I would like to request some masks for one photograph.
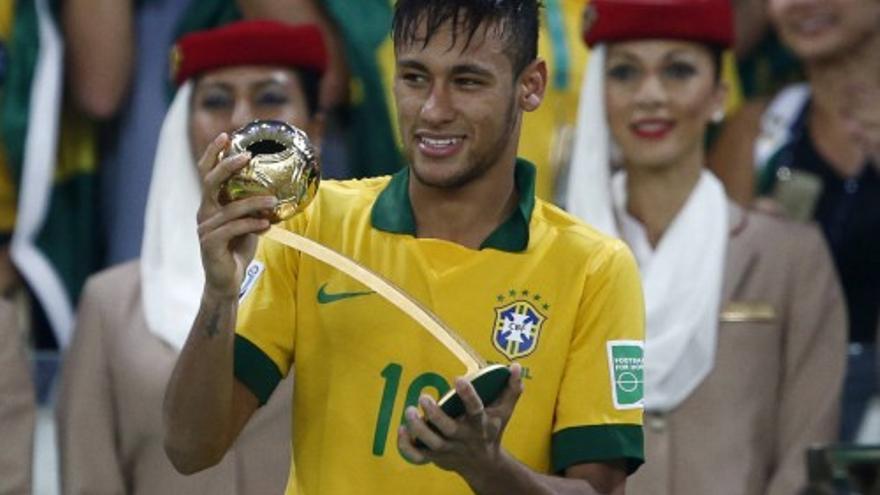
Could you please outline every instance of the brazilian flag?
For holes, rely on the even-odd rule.
[[[98,268],[99,259],[96,224],[96,157],[94,125],[65,104],[63,96],[63,42],[57,21],[61,0],[3,0],[0,6],[0,152],[0,240],[11,243],[12,258],[45,314],[59,344],[64,347],[69,341],[74,321],[74,306],[86,277]]]

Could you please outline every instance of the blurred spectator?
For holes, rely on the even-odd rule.
[[[752,52],[760,42],[768,30],[768,21],[766,17],[765,0],[731,0],[732,7],[734,14],[734,26],[735,32],[733,49],[738,59]]]
[[[102,122],[100,158],[101,165],[100,220],[106,245],[105,266],[132,259],[138,255],[143,231],[143,215],[152,163],[150,159],[155,148],[159,130],[168,102],[167,56],[179,23],[192,27],[188,31],[216,26],[239,18],[263,18],[286,22],[322,22],[312,4],[313,0],[96,0],[68,0],[62,2],[65,38],[67,43],[68,81],[74,99],[82,111]],[[333,95],[333,81],[338,80],[337,71],[331,71],[322,92]]]
[[[367,177],[394,173],[405,164],[399,151],[396,113],[391,93],[395,68],[393,48],[390,35],[393,2],[386,0],[362,0],[357,2],[329,0],[312,0],[324,9],[337,27],[343,42],[344,51],[350,77],[348,85],[345,104],[342,108],[342,125],[346,134],[345,142],[349,152],[348,169],[352,177]]]
[[[16,290],[17,274],[9,267],[5,254],[7,241],[10,257],[38,301],[33,330],[37,347],[55,347],[57,338],[61,345],[66,344],[73,322],[73,304],[85,279],[96,267],[100,249],[95,234],[95,142],[93,129],[83,116],[68,105],[63,93],[63,43],[57,29],[58,2],[43,0],[19,0],[0,4],[0,156],[0,285],[6,293]]]
[[[89,115],[97,119],[108,119],[115,115],[128,93],[136,61],[134,23],[135,0],[67,0],[62,11],[64,32],[68,45],[66,55],[68,84],[77,104]]]
[[[0,133],[0,297],[8,296],[18,284],[18,277],[10,257],[9,247],[15,222],[16,198],[16,186],[13,180],[11,167],[7,162],[4,140],[5,133]],[[5,85],[9,69],[9,47],[12,31],[15,2],[4,2],[0,7],[0,106],[2,106]]]
[[[100,183],[98,220],[106,248],[102,261],[103,266],[131,259],[138,255],[141,240],[143,215],[152,158],[160,125],[167,106],[166,86],[168,49],[173,41],[172,27],[189,2],[177,0],[66,0],[62,5],[64,32],[66,44],[67,80],[71,93],[80,109],[100,123]]]
[[[289,406],[292,389],[292,377],[243,432],[232,453],[216,467],[193,476],[181,476],[167,460],[163,447],[162,406],[165,386],[198,308],[204,277],[201,266],[195,219],[201,194],[195,159],[220,132],[230,132],[256,118],[282,120],[309,131],[316,142],[320,139],[320,120],[316,114],[320,75],[327,63],[319,29],[313,25],[292,26],[268,21],[246,21],[209,31],[194,33],[182,39],[173,53],[180,64],[175,76],[180,87],[163,126],[157,149],[146,215],[144,242],[141,259],[103,271],[89,280],[83,297],[73,344],[65,360],[57,417],[64,494],[117,493],[283,493],[290,465],[290,437]]]
[[[711,165],[725,183],[731,195],[742,204],[751,204],[755,195],[774,200],[759,203],[801,220],[814,220],[820,224],[831,250],[845,293],[850,324],[848,373],[845,387],[841,439],[851,440],[859,427],[868,399],[877,391],[875,347],[880,301],[880,129],[880,4],[875,0],[772,0],[768,2],[769,14],[781,38],[798,56],[804,64],[809,83],[786,88],[771,101],[751,103],[727,125],[712,154]]]
[[[327,70],[321,80],[319,99],[319,107],[325,112],[344,104],[348,87],[348,74],[341,40],[332,21],[326,13],[321,0],[202,0],[191,3],[181,17],[176,29],[177,38],[187,33],[210,28],[243,19],[269,19],[293,24],[311,23],[318,25],[323,31],[328,58]]]
[[[827,249],[817,230],[742,209],[727,199],[721,182],[704,167],[707,125],[722,118],[726,88],[719,78],[721,51],[733,41],[732,14],[728,0],[593,0],[585,37],[592,49],[583,92],[568,201],[569,210],[604,231],[623,238],[633,250],[643,276],[647,321],[645,349],[645,464],[627,483],[633,493],[670,494],[792,494],[805,484],[804,451],[811,443],[832,441],[836,435],[840,389],[844,370],[845,306]],[[622,170],[610,177],[612,148]]]
[[[18,325],[14,307],[6,299],[0,298],[0,436],[3,446],[0,450],[0,493],[7,495],[29,495],[31,491],[31,475],[36,406],[32,379],[28,364],[26,348]]]
[[[180,36],[190,32],[212,28],[244,18],[265,18],[279,20],[290,23],[312,23],[320,26],[323,32],[328,56],[327,70],[321,80],[319,104],[326,123],[323,140],[325,144],[321,154],[321,174],[323,178],[348,178],[352,176],[344,135],[340,127],[339,114],[347,99],[349,73],[342,40],[334,24],[325,11],[320,0],[213,0],[200,0],[191,4],[181,17],[175,31]],[[373,127],[381,127],[380,122]]]
[[[746,98],[766,97],[775,93],[786,85],[803,80],[803,71],[796,57],[780,41],[769,21],[767,11],[767,0],[733,0],[736,33],[735,50],[743,93]]]

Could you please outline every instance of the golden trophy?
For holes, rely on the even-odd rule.
[[[304,210],[316,195],[320,179],[320,168],[317,153],[304,132],[283,122],[273,121],[255,121],[232,133],[229,147],[219,158],[247,151],[252,154],[251,161],[222,186],[219,197],[221,204],[257,195],[274,195],[279,203],[267,217],[273,224],[263,236],[302,252],[341,271],[369,288],[390,302],[417,322],[454,355],[466,368],[465,378],[471,382],[484,404],[492,404],[506,387],[510,371],[506,365],[489,365],[469,345],[430,310],[383,277],[348,257],[306,237],[279,227],[277,223],[291,217]],[[437,402],[448,416],[457,417],[465,413],[462,401],[453,388]]]

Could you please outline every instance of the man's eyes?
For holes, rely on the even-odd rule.
[[[455,79],[456,85],[467,88],[474,88],[479,87],[484,85],[483,81],[474,78],[464,77],[460,77]]]
[[[405,72],[400,75],[402,80],[408,83],[413,84],[422,84],[427,81],[427,77],[421,73],[411,72]]]

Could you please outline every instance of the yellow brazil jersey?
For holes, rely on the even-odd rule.
[[[642,375],[643,305],[636,265],[623,243],[607,238],[534,196],[534,166],[520,160],[516,168],[516,184],[522,200],[514,213],[476,251],[443,240],[416,238],[406,169],[393,176],[359,181],[325,182],[312,206],[284,225],[343,253],[383,275],[438,314],[490,362],[522,363],[526,388],[504,435],[503,446],[522,462],[539,472],[554,473],[581,462],[624,459],[632,471],[642,462]],[[242,286],[235,347],[235,375],[264,403],[283,375],[295,367],[293,459],[288,494],[417,493],[421,495],[471,493],[459,476],[435,467],[410,465],[397,451],[397,432],[405,406],[416,404],[420,393],[443,394],[465,369],[453,355],[404,314],[359,283],[324,264],[274,242],[262,239]]]

